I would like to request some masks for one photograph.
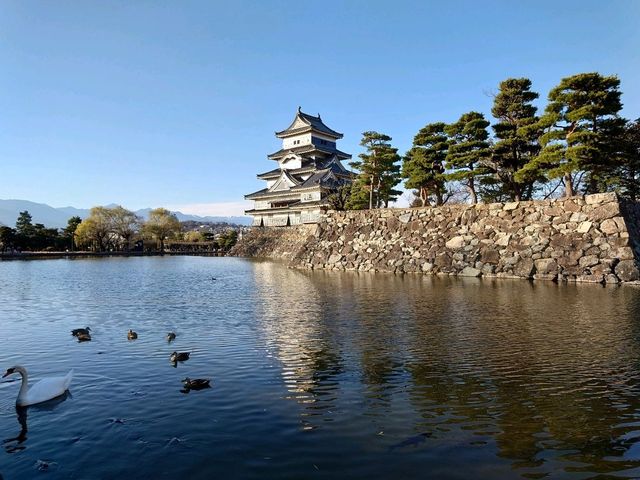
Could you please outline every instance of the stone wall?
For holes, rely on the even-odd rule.
[[[253,250],[260,255],[248,255],[249,249],[238,249],[237,254],[289,259],[293,267],[324,269],[436,274],[607,283],[639,281],[640,277],[636,259],[640,257],[640,205],[621,201],[612,193],[558,200],[470,205],[455,205],[431,208],[399,209],[385,209],[366,211],[328,212],[314,230],[284,229],[274,232],[255,232],[254,245],[259,243],[256,238],[265,237],[259,247]]]
[[[254,227],[239,240],[229,253],[230,256],[279,259],[291,261],[316,231],[317,225],[313,224],[307,225],[302,224],[288,227]]]

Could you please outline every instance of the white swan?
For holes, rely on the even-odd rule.
[[[15,373],[21,373],[22,381],[16,402],[16,406],[27,406],[48,401],[61,395],[66,392],[71,382],[73,374],[73,370],[69,371],[65,377],[55,377],[45,378],[37,382],[30,388],[28,388],[28,375],[26,369],[21,366],[15,366],[8,369],[2,377],[3,378]]]

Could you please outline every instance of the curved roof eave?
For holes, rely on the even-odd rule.
[[[276,137],[281,138],[285,138],[289,136],[295,135],[309,131],[315,131],[318,133],[333,137],[337,139],[343,138],[343,134],[336,131],[327,126],[321,119],[319,114],[317,117],[305,113],[301,111],[301,107],[299,107],[296,115],[290,125],[284,130],[275,132]],[[294,129],[294,125],[299,124],[301,122],[306,126],[300,126]]]

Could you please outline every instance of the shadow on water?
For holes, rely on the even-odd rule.
[[[1,441],[7,453],[16,453],[26,449],[25,443],[27,439],[28,427],[27,419],[29,411],[36,412],[52,412],[63,402],[72,397],[71,393],[67,390],[65,393],[49,401],[34,405],[28,406],[15,406],[16,415],[20,428],[19,434],[15,437],[8,438]]]

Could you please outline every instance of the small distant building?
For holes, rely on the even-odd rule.
[[[329,203],[327,197],[342,185],[352,182],[355,176],[340,163],[352,156],[337,149],[336,142],[344,136],[324,124],[320,116],[314,116],[304,113],[299,107],[295,117],[288,129],[275,133],[276,137],[282,139],[282,148],[267,157],[278,163],[277,168],[256,176],[260,179],[266,181],[267,187],[244,197],[254,201],[254,207],[244,213],[253,216],[253,226],[284,226],[317,222],[322,211],[327,209]]]

